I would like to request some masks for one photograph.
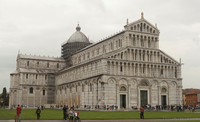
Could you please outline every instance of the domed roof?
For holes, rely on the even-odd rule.
[[[88,39],[85,35],[85,33],[84,35],[81,31],[80,33],[81,27],[80,29],[79,23],[76,28],[76,32],[72,34],[70,38],[68,39],[67,43],[77,42],[81,42],[90,43]]]

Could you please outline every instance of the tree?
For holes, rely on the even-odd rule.
[[[1,95],[2,100],[3,98],[3,104],[2,102],[3,106],[8,106],[9,104],[9,95],[7,93],[6,86],[5,88],[4,86],[3,91]]]
[[[3,88],[2,97],[3,99],[7,97],[7,92],[6,87]]]

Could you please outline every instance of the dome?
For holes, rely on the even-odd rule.
[[[68,39],[67,43],[78,42],[90,43],[88,39],[85,35],[85,33],[84,35],[81,31],[80,33],[81,27],[80,29],[79,23],[76,28],[76,32],[72,34],[70,38]]]

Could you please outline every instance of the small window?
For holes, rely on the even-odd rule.
[[[45,95],[45,90],[43,90],[43,95]]]
[[[121,53],[121,59],[123,59],[123,53]]]
[[[39,66],[39,62],[37,62],[37,66]]]
[[[143,75],[145,72],[145,67],[143,67]]]
[[[118,46],[121,47],[121,40],[119,38],[118,42]]]
[[[175,68],[175,78],[177,78],[177,68]]]
[[[123,72],[123,68],[121,64],[120,69],[120,71]]]
[[[57,63],[57,68],[59,68],[59,63]]]
[[[101,90],[105,90],[104,83],[101,83]]]
[[[133,46],[136,46],[136,43],[135,36],[133,36]]]
[[[26,74],[26,79],[28,79],[28,74]]]
[[[36,73],[36,78],[37,80],[38,76]]]
[[[33,88],[31,87],[29,91],[30,94],[33,94]]]
[[[148,40],[148,48],[152,47],[151,46],[150,40]]]
[[[47,75],[45,75],[45,80],[47,80]]]
[[[77,85],[76,87],[76,93],[77,91]]]
[[[144,47],[144,41],[142,37],[141,40],[141,47]]]
[[[142,33],[142,22],[140,26],[140,30]]]
[[[29,66],[29,61],[27,61],[27,66]]]
[[[49,68],[49,63],[47,63],[47,67]]]
[[[161,75],[163,75],[163,69],[161,69]]]

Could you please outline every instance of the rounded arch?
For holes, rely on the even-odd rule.
[[[158,81],[156,80],[155,79],[152,83],[153,88],[154,87],[157,87],[158,85]]]
[[[127,85],[128,84],[128,80],[126,78],[122,78],[119,80],[119,84],[126,84]]]
[[[130,82],[131,84],[133,86],[137,85],[137,79],[133,78],[133,80],[132,78]]]
[[[116,78],[112,77],[111,77],[107,80],[109,84],[117,83],[115,82],[117,81]]]
[[[172,81],[170,85],[173,87],[177,87],[177,82],[176,81]]]
[[[164,79],[162,82],[161,80],[160,86],[167,86],[168,88],[168,84]]]

